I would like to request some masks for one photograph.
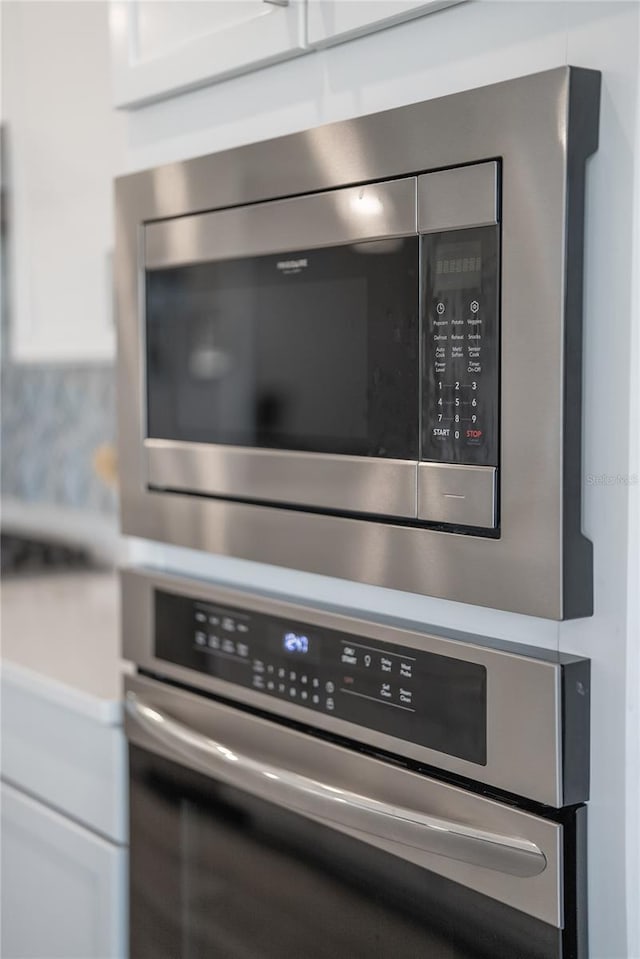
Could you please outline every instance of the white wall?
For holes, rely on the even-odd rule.
[[[585,530],[595,544],[595,614],[591,619],[559,624],[234,560],[141,543],[132,544],[132,557],[231,582],[277,590],[311,600],[322,600],[588,655],[593,659],[593,763],[590,814],[590,922],[592,959],[640,959],[640,936],[637,917],[640,902],[637,806],[640,797],[637,696],[640,675],[638,645],[638,484],[589,485],[588,476],[628,477],[638,466],[638,369],[640,218],[633,213],[640,191],[638,156],[638,92],[639,6],[635,3],[485,3],[466,5],[150,107],[127,117],[127,171],[180,159],[349,117],[570,63],[603,70],[601,147],[590,164],[587,204],[585,327]],[[634,517],[633,536],[629,535],[630,517]]]

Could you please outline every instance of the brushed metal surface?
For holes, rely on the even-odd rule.
[[[146,439],[144,443],[149,484],[160,488],[299,505],[306,505],[344,511],[370,513],[409,518],[416,518],[416,461],[304,453]]]
[[[418,468],[418,518],[435,522],[485,528],[492,528],[496,526],[496,468],[432,463],[421,463]]]
[[[373,184],[191,216],[149,224],[145,228],[145,267],[150,270],[207,261],[254,256],[271,253],[303,251],[321,247],[389,237],[397,237],[416,233],[416,177],[411,177],[383,183]]]
[[[173,719],[169,714],[147,703],[141,695],[129,690],[126,696],[126,708],[132,728],[137,728],[155,738],[163,755],[176,757],[185,764],[233,786],[334,826],[357,828],[391,842],[399,842],[412,848],[521,878],[528,878],[542,873],[548,864],[538,845],[530,841],[485,830],[459,822],[388,804],[346,788],[338,789],[330,782],[323,782],[287,768],[264,761],[256,751],[244,755],[235,745],[235,740],[218,741]]]
[[[443,231],[490,225],[498,223],[498,163],[493,161],[459,168],[424,174],[418,178],[418,229],[420,233]]]
[[[438,628],[437,633],[418,624],[362,618],[341,610],[310,607],[278,597],[257,594],[157,571],[129,569],[121,571],[123,657],[141,668],[251,705],[373,746],[557,808],[563,806],[563,735],[561,725],[561,656]],[[160,659],[155,655],[154,596],[155,588],[201,600],[285,618],[316,627],[337,630],[375,641],[385,642],[480,664],[487,669],[487,760],[484,766],[336,718],[249,688],[245,688]],[[588,721],[578,734],[589,739]],[[586,794],[572,797],[573,802],[588,798]]]
[[[564,406],[565,365],[577,352],[565,353],[567,285],[571,276],[566,250],[572,191],[581,189],[582,177],[568,178],[568,166],[582,170],[585,156],[595,148],[598,118],[597,73],[565,67],[538,74],[126,176],[116,181],[116,306],[118,330],[118,399],[121,526],[128,535],[469,603],[555,619],[591,613],[592,605],[591,545],[580,530],[581,455],[564,458],[566,410]],[[489,160],[501,156],[501,201],[502,207],[500,539],[494,539],[182,495],[148,491],[142,452],[145,422],[143,352],[144,274],[140,243],[144,222],[250,203]],[[571,105],[572,89],[579,84],[592,90],[589,103],[582,113],[580,138]],[[572,492],[572,509],[564,501],[565,488]]]
[[[466,862],[404,843],[399,827],[396,834],[384,835],[381,831],[371,832],[369,816],[354,810],[345,823],[329,820],[324,812],[301,809],[279,798],[281,804],[360,840],[484,894],[557,927],[563,927],[561,826],[520,810],[394,766],[251,715],[147,679],[130,676],[125,679],[126,695],[132,694],[150,710],[167,716],[196,735],[227,744],[234,755],[259,756],[266,768],[281,768],[297,776],[333,786],[337,802],[357,784],[359,792],[386,808],[409,809],[419,816],[464,824],[465,828],[507,837],[539,848],[546,861],[546,868],[536,875],[516,878],[478,864]],[[207,767],[190,761],[182,753],[161,741],[127,710],[125,728],[129,741],[140,747],[206,773]],[[262,793],[273,802],[266,776]]]

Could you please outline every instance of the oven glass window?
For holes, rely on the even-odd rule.
[[[560,931],[349,836],[194,773],[133,746],[130,750],[131,788],[131,956],[140,959],[392,959],[561,959]]]
[[[417,459],[419,443],[418,404],[418,237],[411,237],[307,251],[207,263],[149,271],[146,280],[147,435],[152,438],[314,452]]]

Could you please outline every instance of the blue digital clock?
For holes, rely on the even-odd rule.
[[[309,651],[309,640],[307,636],[302,634],[298,634],[294,632],[285,632],[283,639],[283,648],[287,653],[307,654]]]

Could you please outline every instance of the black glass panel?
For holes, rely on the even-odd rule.
[[[418,237],[412,237],[285,254],[214,262],[148,272],[146,284],[148,436],[158,438],[280,449],[415,459],[418,454]]]
[[[131,788],[130,805],[130,886],[131,956],[137,959],[402,959],[558,959],[564,954],[559,930],[362,842],[132,747],[130,751]]]
[[[268,696],[480,764],[486,764],[486,669],[482,665],[333,630],[250,611],[227,607],[155,590],[155,657],[264,693]]]
[[[424,278],[423,406],[422,459],[472,465],[498,465],[499,351],[499,226],[435,234],[423,238]]]

